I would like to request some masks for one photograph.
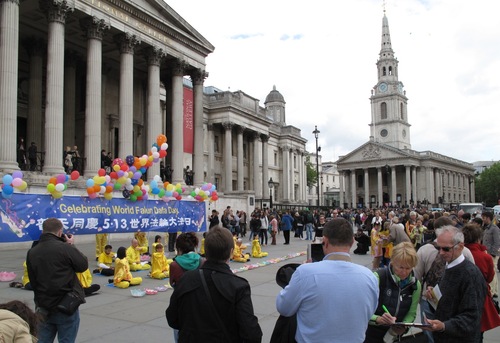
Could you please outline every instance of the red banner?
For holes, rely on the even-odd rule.
[[[194,138],[194,124],[193,101],[193,89],[186,87],[184,87],[183,92],[183,123],[184,121],[183,130],[184,139],[183,152],[193,154]]]

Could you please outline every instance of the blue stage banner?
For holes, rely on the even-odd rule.
[[[37,240],[42,232],[42,222],[48,218],[53,217],[60,219],[63,224],[65,233],[78,235],[102,233],[118,233],[142,231],[177,232],[202,232],[206,231],[206,224],[205,203],[192,201],[171,201],[167,203],[160,200],[152,200],[132,202],[123,198],[108,200],[94,199],[78,196],[64,196],[59,199],[54,199],[51,195],[37,194],[22,194],[14,193],[10,199],[0,199],[0,242],[19,242]]]

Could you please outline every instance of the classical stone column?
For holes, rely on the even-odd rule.
[[[370,194],[369,175],[369,169],[367,168],[365,169],[364,170],[364,183],[365,193],[364,198],[365,196],[365,202],[364,206],[368,208],[370,207]]]
[[[63,106],[64,92],[64,68],[60,67],[64,65],[65,20],[68,13],[73,12],[74,9],[69,7],[66,1],[56,2],[52,1],[42,0],[40,3],[41,8],[46,14],[49,22],[48,27],[47,66],[45,113],[45,164],[43,168],[44,173],[51,174],[63,173],[63,120],[64,110]]]
[[[433,169],[430,167],[426,167],[426,172],[427,176],[426,176],[428,188],[427,191],[428,198],[427,199],[430,203],[434,204],[435,202],[435,193],[434,178]]]
[[[345,175],[343,171],[339,171],[339,200],[340,204],[338,206],[342,208],[344,207],[344,181]]]
[[[76,134],[75,135],[76,107],[76,72],[77,66],[80,61],[80,56],[73,50],[67,50],[65,53],[64,76],[64,96],[63,111],[64,115],[63,122],[63,151],[65,146],[69,146],[72,148],[76,144],[75,140]],[[62,158],[61,154],[61,163],[63,163]]]
[[[237,135],[237,190],[239,191],[243,191],[244,189],[244,166],[243,141],[243,134],[245,130],[246,129],[242,126],[238,126],[236,127]]]
[[[88,177],[94,176],[101,167],[101,125],[102,121],[101,117],[102,103],[102,39],[105,31],[109,29],[110,25],[103,20],[96,17],[86,17],[80,21],[81,26],[85,33],[87,38],[87,59],[86,92],[85,135],[85,156],[86,160],[84,174]]]
[[[214,183],[215,181],[215,174],[214,170],[215,160],[214,134],[214,124],[209,124],[207,125],[208,135],[208,163],[207,178],[207,182]]]
[[[357,171],[353,170],[351,172],[351,206],[352,208],[356,208],[357,207],[356,190],[357,190],[356,185],[356,172]]]
[[[269,136],[265,135],[261,135],[262,145],[262,178],[261,182],[263,186],[263,198],[265,199],[269,199],[270,197],[270,191],[268,186],[269,176],[269,168],[268,164],[269,160],[268,145]]]
[[[282,176],[283,182],[283,199],[285,202],[289,202],[290,200],[289,183],[289,171],[290,167],[289,152],[290,148],[287,146],[282,146],[283,169],[282,172],[283,178]]]
[[[0,170],[7,172],[20,169],[17,163],[17,139],[16,135],[17,129],[17,111],[18,69],[19,13],[19,0],[1,0],[0,5],[0,109]],[[25,140],[25,146],[27,147],[29,143]]]
[[[396,166],[391,166],[391,197],[390,202],[391,200],[393,207],[396,203],[397,205],[397,175]]]
[[[181,61],[177,59],[172,68],[172,138],[169,145],[173,171],[172,182],[175,184],[184,182],[183,177],[184,177],[183,172],[185,166],[183,164],[184,148],[184,135],[183,126],[184,122],[183,99],[183,78],[185,71],[185,64]]]
[[[46,50],[46,44],[42,39],[31,37],[22,42],[30,57],[29,78],[27,131],[26,144],[28,147],[34,141],[38,147],[38,151],[43,151],[42,130],[43,119],[42,112],[43,104],[42,100],[43,78],[43,57]]]
[[[138,37],[129,33],[124,33],[113,36],[117,44],[120,52],[120,73],[119,96],[119,157],[123,159],[127,156],[134,154],[133,141],[133,95],[134,97],[133,86],[134,50],[136,45],[140,44],[140,41]]]
[[[254,132],[253,140],[254,148],[253,153],[254,151],[253,158],[253,176],[255,188],[255,193],[256,199],[262,199],[262,188],[263,188],[260,170],[260,155],[262,147],[261,146],[261,138],[259,132]]]
[[[407,165],[405,167],[405,194],[406,192],[405,201],[405,205],[409,205],[410,204],[411,194],[411,166]]]
[[[234,124],[230,122],[224,122],[223,125],[225,132],[224,158],[225,184],[225,188],[224,192],[228,193],[232,191],[232,128]]]
[[[150,148],[150,144],[156,141],[157,136],[163,133],[162,130],[162,122],[160,102],[160,66],[162,59],[165,55],[164,50],[157,47],[150,47],[145,50],[145,55],[148,66],[147,115],[147,135],[148,151]],[[155,163],[149,168],[148,175],[148,180],[152,180],[155,175],[160,175],[160,167],[159,163]],[[161,150],[159,146],[157,150]]]
[[[412,169],[412,199],[414,203],[415,204],[419,198],[418,199],[417,188],[417,176],[416,167],[415,165]]]
[[[304,198],[303,197],[303,169],[304,165],[303,160],[303,152],[299,150],[297,151],[298,161],[298,170],[299,174],[298,179],[299,180],[298,185],[299,183],[297,199],[299,202],[303,202]]]
[[[203,85],[204,79],[209,75],[203,70],[197,68],[191,76],[192,84],[193,82],[194,102],[194,135],[195,139],[204,142],[203,117]],[[203,166],[204,160],[204,145],[195,143],[194,146],[193,167],[194,173],[194,185],[201,186],[204,180],[204,170]]]
[[[377,201],[378,206],[382,206],[383,204],[383,184],[382,173],[382,169],[383,168],[379,167],[377,169]]]

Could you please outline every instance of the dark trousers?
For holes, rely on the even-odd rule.
[[[175,250],[175,243],[177,236],[177,232],[169,232],[168,239],[168,251],[170,252],[174,252]]]
[[[284,229],[283,234],[285,240],[285,244],[289,244],[290,238],[290,230],[285,230]]]
[[[268,238],[267,229],[260,229],[259,232],[260,244],[263,245],[267,245],[268,241]]]

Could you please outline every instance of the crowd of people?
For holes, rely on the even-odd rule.
[[[140,231],[135,232],[129,247],[119,246],[115,254],[105,234],[96,235],[96,273],[111,277],[108,282],[119,290],[141,284],[142,278],[131,273],[145,269],[153,279],[168,279],[174,289],[166,313],[168,323],[174,330],[175,342],[262,342],[262,331],[253,310],[250,286],[246,280],[232,273],[227,262],[267,256],[261,247],[276,244],[276,236],[283,235],[283,244],[289,244],[291,232],[295,239],[320,243],[325,256],[322,261],[297,265],[286,274],[287,282],[276,297],[276,308],[280,314],[271,342],[305,342],[379,342],[396,341],[413,325],[421,326],[429,342],[482,342],[483,333],[500,325],[500,318],[495,306],[498,290],[495,261],[500,247],[500,231],[491,212],[483,212],[480,218],[472,218],[464,212],[429,212],[424,209],[350,210],[308,211],[257,209],[248,216],[243,210],[233,211],[229,205],[220,217],[217,209],[211,212],[208,230],[201,241],[195,233],[168,234],[168,238],[157,235],[150,250],[147,235]],[[18,325],[20,334],[37,337],[40,342],[52,342],[56,336],[69,342],[75,342],[80,322],[78,307],[85,302],[85,297],[97,291],[92,282],[88,259],[74,245],[74,237],[64,234],[62,223],[54,218],[45,220],[41,237],[28,252],[26,262],[26,289],[33,289],[36,311],[9,304],[0,304],[0,325]],[[350,252],[357,241],[354,253],[365,254],[370,251],[373,256],[372,270],[352,262]],[[175,258],[166,258],[164,247],[174,238]],[[252,255],[245,253],[246,239],[252,242]],[[419,307],[422,324],[414,324]],[[207,317],[199,308],[210,309],[211,316]]]

